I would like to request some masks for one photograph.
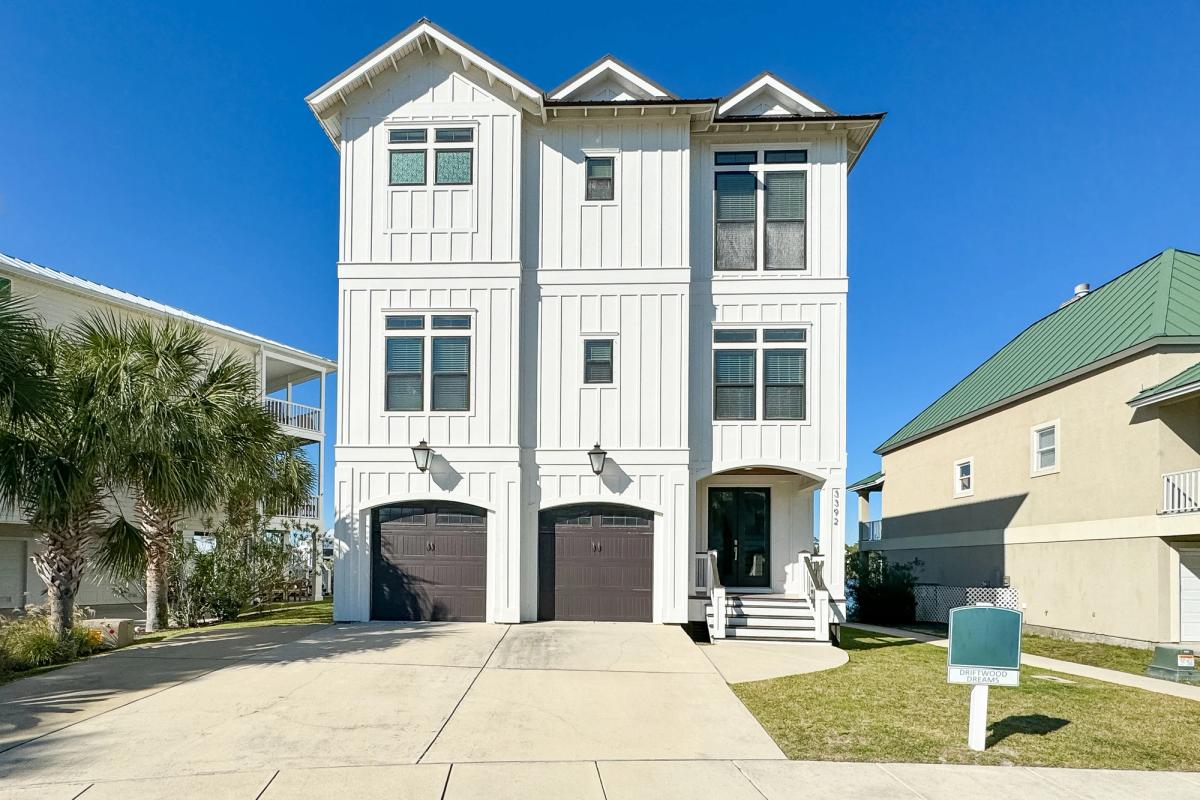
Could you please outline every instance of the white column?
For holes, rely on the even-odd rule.
[[[823,576],[831,598],[844,615],[845,603],[845,481],[843,469],[836,469],[831,471],[821,490],[820,503],[820,534],[821,552],[824,556],[824,572]]]

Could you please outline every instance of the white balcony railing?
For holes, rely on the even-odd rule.
[[[1200,511],[1200,469],[1190,470],[1163,474],[1163,483],[1162,513],[1169,514],[1195,512]]]
[[[873,520],[869,521],[859,521],[859,541],[879,541],[881,538],[882,520]]]
[[[315,433],[322,433],[322,409],[273,397],[265,397],[264,406],[277,424]]]
[[[316,520],[320,518],[320,498],[316,496],[310,496],[307,500],[296,506],[283,508],[278,516],[287,518],[306,519]]]

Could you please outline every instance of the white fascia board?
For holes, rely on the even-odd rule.
[[[610,58],[606,58],[576,79],[551,95],[550,99],[559,100],[567,98],[570,94],[593,80],[602,73],[611,72],[642,89],[654,98],[665,98],[669,96],[658,87],[648,82],[641,76],[629,70],[622,65]]]
[[[815,113],[825,113],[829,111],[795,89],[770,74],[765,74],[753,81],[728,99],[722,102],[718,108],[718,115],[722,115],[763,88],[768,87],[777,93],[799,104],[803,107]]]
[[[1127,403],[1131,408],[1139,408],[1159,404],[1171,400],[1182,398],[1193,394],[1200,393],[1200,381],[1182,385],[1173,389],[1156,393],[1132,400]]]
[[[351,69],[322,86],[307,97],[306,102],[315,110],[327,103],[360,79],[385,63],[390,64],[395,53],[411,45],[422,35],[434,40],[442,47],[453,52],[465,61],[475,65],[527,97],[540,108],[542,97],[542,92],[474,49],[466,46],[427,22],[421,22]]]

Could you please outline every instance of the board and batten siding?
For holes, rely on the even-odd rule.
[[[403,73],[384,73],[371,89],[356,97],[342,119],[340,261],[346,263],[516,263],[519,259],[518,212],[520,189],[521,111],[487,91],[485,78],[473,70],[464,75],[460,62],[448,57],[425,55],[417,65],[407,64]],[[434,127],[471,127],[474,131],[474,148],[473,182],[470,186],[433,185],[432,131]],[[427,165],[428,184],[424,186],[390,186],[389,129],[427,125],[430,129]]]
[[[681,267],[688,265],[689,133],[686,114],[677,119],[614,120],[598,122],[552,120],[547,126],[527,125],[524,164],[526,207],[524,211],[524,262],[527,268],[566,269]],[[585,201],[585,158],[588,154],[616,158],[613,201]]]
[[[687,349],[688,309],[687,284],[645,284],[620,287],[597,283],[584,286],[572,284],[542,284],[538,316],[537,448],[553,449],[587,449],[599,440],[607,448],[677,449],[687,447]],[[614,370],[612,383],[584,384],[583,349],[585,339],[612,339]]]
[[[489,278],[449,277],[442,279],[342,279],[341,368],[339,372],[339,445],[409,447],[422,439],[443,446],[517,445],[518,343],[518,293],[517,278]],[[385,407],[385,318],[389,313],[434,312],[471,312],[473,329],[471,352],[470,410],[466,412],[386,412]]]

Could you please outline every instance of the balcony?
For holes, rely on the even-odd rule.
[[[1200,469],[1189,470],[1163,474],[1162,514],[1170,514],[1190,513],[1200,511]]]
[[[870,541],[880,541],[882,530],[882,520],[873,520],[869,521],[859,521],[859,542]]]
[[[275,422],[281,426],[308,433],[321,434],[323,429],[322,408],[288,401],[284,399],[272,397],[265,397],[263,401],[266,409],[271,415]]]
[[[320,520],[321,516],[320,511],[320,497],[313,495],[297,506],[287,507],[281,510],[277,517],[307,520]]]

